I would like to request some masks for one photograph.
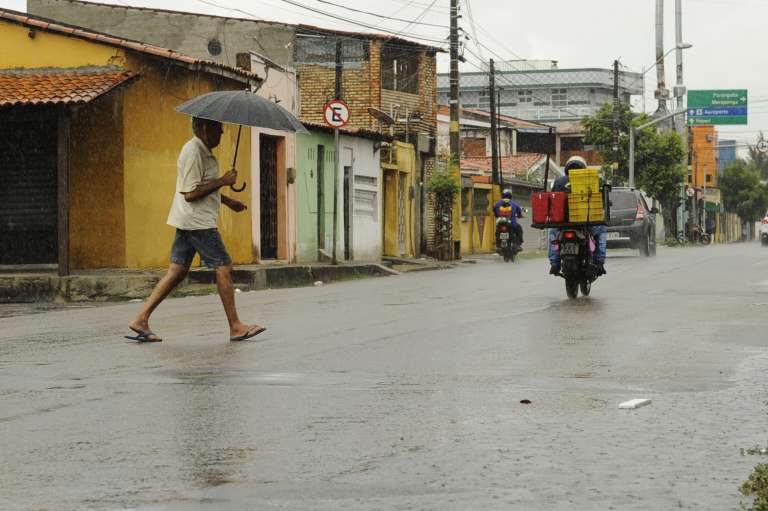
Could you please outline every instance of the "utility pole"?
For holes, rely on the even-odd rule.
[[[674,95],[676,99],[676,108],[679,110],[683,108],[685,99],[686,91],[683,78],[683,49],[682,26],[682,0],[675,0],[675,5],[676,17],[675,21],[676,29],[676,84],[674,88]],[[686,118],[682,117],[675,125],[685,148],[689,151],[688,142],[688,130],[686,127]],[[686,237],[689,233],[684,233],[684,223],[682,220],[677,227],[677,236],[679,237],[681,230]],[[689,167],[689,161],[688,154],[685,154],[682,162],[687,171]],[[676,211],[676,218],[683,218],[682,212],[679,216]],[[681,204],[681,208],[684,213],[684,208]]]
[[[497,109],[495,75],[495,64],[493,59],[490,59],[489,87],[490,101],[491,133],[492,184],[500,184],[498,132],[499,128],[498,124]]]
[[[450,0],[450,101],[450,124],[449,128],[450,140],[450,155],[449,170],[450,174],[459,185],[461,181],[460,156],[460,83],[459,60],[459,32],[458,28],[459,10],[459,0]],[[452,220],[452,226],[458,225],[460,196],[458,201],[454,201]],[[453,254],[453,258],[458,258],[461,254]],[[455,238],[456,234],[452,228],[452,237]],[[452,254],[455,247],[451,247]]]
[[[682,38],[682,0],[676,0],[676,85],[674,89],[674,95],[676,99],[676,104],[675,106],[678,110],[684,106],[684,97],[686,93],[686,89],[684,85],[683,74],[683,54],[684,44]],[[685,139],[685,122],[677,122],[679,135]]]
[[[613,128],[614,132],[613,143],[613,149],[615,161],[618,167],[619,157],[620,115],[619,86],[619,60],[614,60],[614,73],[613,96]]]
[[[656,0],[656,47],[657,87],[655,95],[658,102],[658,108],[653,117],[661,117],[669,113],[667,107],[667,99],[670,93],[666,88],[664,56],[664,0]],[[663,123],[660,128],[663,130],[665,126]]]
[[[337,254],[338,224],[338,194],[340,170],[339,168],[340,162],[340,137],[339,128],[334,128],[334,170],[333,174],[334,180],[333,207],[333,235],[332,262],[333,266],[338,264]],[[342,46],[342,40],[338,37],[336,43],[335,68],[335,99],[339,100],[342,99],[343,63]]]

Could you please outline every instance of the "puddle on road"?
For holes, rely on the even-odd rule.
[[[396,378],[367,377],[362,375],[358,376],[343,372],[315,373],[278,372],[245,370],[217,369],[203,369],[180,371],[163,371],[158,374],[172,378],[165,383],[201,385],[251,385],[289,387],[302,387],[317,388],[338,387],[347,390],[372,390],[382,387],[396,384]]]

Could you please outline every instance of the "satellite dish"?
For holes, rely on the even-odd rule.
[[[376,119],[384,124],[389,125],[395,124],[396,121],[389,115],[381,110],[373,107],[368,107],[368,113]]]

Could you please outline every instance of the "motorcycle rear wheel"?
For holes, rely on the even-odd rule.
[[[565,283],[567,296],[571,299],[575,299],[578,297],[579,289],[579,281],[573,278],[566,278]]]
[[[584,296],[589,296],[591,291],[591,282],[587,280],[583,280],[585,281],[581,281],[579,286],[580,288],[581,294]]]

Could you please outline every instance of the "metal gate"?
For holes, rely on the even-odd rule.
[[[10,112],[3,112],[0,117],[0,265],[41,264],[56,264],[58,257],[57,228],[57,120],[55,116],[42,113],[31,116],[18,117]]]
[[[278,252],[278,223],[277,174],[277,140],[273,137],[260,135],[260,215],[261,237],[260,247],[262,259],[276,259]]]

